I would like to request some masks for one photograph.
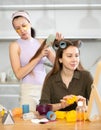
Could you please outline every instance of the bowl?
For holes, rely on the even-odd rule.
[[[36,106],[36,111],[38,111],[40,115],[46,115],[48,111],[52,111],[52,105],[46,104],[40,104]]]

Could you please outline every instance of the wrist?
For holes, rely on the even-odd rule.
[[[62,104],[60,103],[56,104],[58,105],[58,109],[62,109]]]

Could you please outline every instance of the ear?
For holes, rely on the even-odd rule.
[[[62,59],[60,58],[59,57],[59,62],[62,63]]]

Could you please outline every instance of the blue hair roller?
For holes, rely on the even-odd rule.
[[[59,45],[61,49],[65,49],[67,47],[67,43],[63,41],[62,40],[59,44]]]
[[[55,120],[56,118],[56,114],[52,111],[48,111],[46,115],[47,119],[51,120]]]

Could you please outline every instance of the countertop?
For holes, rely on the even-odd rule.
[[[12,81],[6,81],[8,82],[0,82],[0,86],[4,86],[7,85],[5,86],[10,85],[20,85],[20,82],[16,81],[15,81],[10,82]]]

